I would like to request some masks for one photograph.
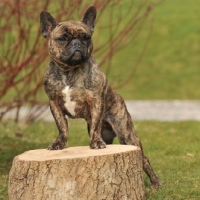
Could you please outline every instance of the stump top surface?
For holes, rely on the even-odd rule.
[[[62,150],[54,150],[52,151],[44,149],[39,149],[27,151],[17,156],[19,160],[36,161],[43,161],[61,159],[67,159],[80,158],[96,156],[110,155],[114,154],[118,154],[123,152],[136,151],[140,150],[140,148],[132,145],[106,145],[108,146],[104,149],[91,149],[87,146],[72,147],[66,148]]]

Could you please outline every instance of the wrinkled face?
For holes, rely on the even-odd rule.
[[[92,33],[90,29],[87,25],[82,22],[60,22],[51,33],[48,41],[49,45],[48,45],[50,57],[55,58],[63,63],[64,63],[71,66],[75,66],[83,64],[87,61],[90,56],[93,49],[93,45],[91,39]]]

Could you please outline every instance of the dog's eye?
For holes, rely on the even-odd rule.
[[[60,43],[66,42],[67,40],[67,38],[63,36],[56,38],[56,41]]]
[[[89,35],[84,35],[83,38],[85,41],[89,41],[91,38],[91,36]]]

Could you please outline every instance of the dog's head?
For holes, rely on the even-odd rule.
[[[44,11],[41,12],[40,16],[41,32],[44,37],[48,40],[48,44],[49,54],[51,59],[58,64],[60,64],[66,68],[71,67],[83,66],[90,56],[93,49],[93,45],[92,42],[91,37],[94,31],[94,27],[96,16],[96,10],[93,6],[88,9],[84,15],[83,19],[81,21],[73,22],[62,22],[57,24],[53,17],[48,12]]]

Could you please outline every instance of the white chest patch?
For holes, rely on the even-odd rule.
[[[68,112],[73,116],[75,115],[75,110],[76,102],[71,101],[70,94],[71,90],[69,86],[66,86],[62,91],[62,92],[64,95],[64,99],[65,103],[64,105]]]

